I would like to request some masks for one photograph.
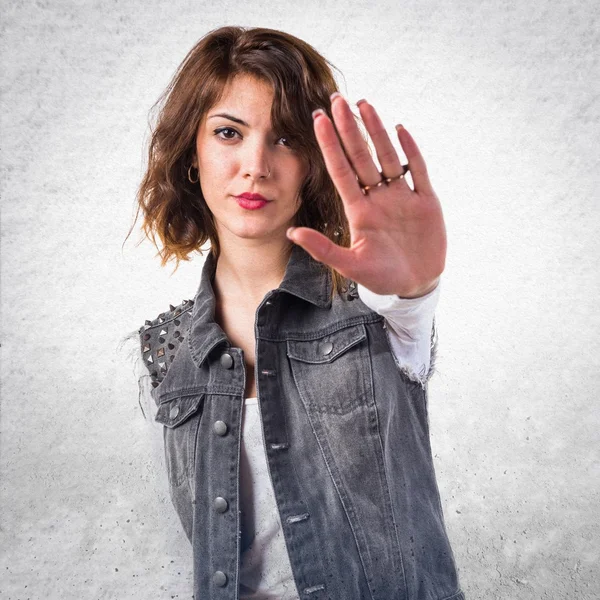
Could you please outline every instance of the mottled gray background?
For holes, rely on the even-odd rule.
[[[448,224],[449,253],[437,315],[440,341],[437,371],[430,383],[432,442],[447,524],[468,599],[598,599],[599,414],[599,239],[599,4],[591,0],[532,3],[512,1],[300,2],[10,2],[2,1],[1,86],[2,245],[1,280],[2,342],[0,597],[8,599],[163,599],[192,597],[190,549],[169,499],[159,429],[142,415],[134,371],[118,350],[119,338],[169,307],[195,295],[203,259],[199,256],[172,275],[172,268],[161,269],[150,242],[139,244],[139,229],[122,245],[133,218],[134,195],[144,168],[148,111],[191,46],[210,29],[226,24],[273,27],[293,33],[314,45],[344,73],[339,85],[351,103],[365,96],[379,110],[392,135],[395,122],[403,122],[422,148]]]

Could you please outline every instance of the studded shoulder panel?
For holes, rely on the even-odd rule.
[[[345,296],[346,300],[352,301],[360,297],[359,294],[356,281],[351,280],[347,280],[347,285],[343,286],[342,292]]]
[[[188,328],[194,300],[184,300],[177,306],[170,305],[169,310],[159,314],[154,320],[147,320],[139,330],[140,341],[144,363],[149,370],[153,387],[157,387],[166,375],[170,364],[174,359],[178,348],[185,339],[184,335]]]

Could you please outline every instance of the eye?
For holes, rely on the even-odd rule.
[[[235,129],[228,127],[224,127],[218,129],[214,131],[214,134],[218,136],[221,139],[230,140],[235,138],[232,137],[221,137],[219,134],[226,132],[234,133],[239,135],[239,134]]]
[[[223,127],[215,130],[213,134],[220,139],[229,141],[234,139],[236,135],[240,135],[238,131],[230,127]],[[281,136],[278,140],[283,140],[287,143],[283,144],[289,148],[293,148],[293,144],[290,142],[290,138],[286,136]],[[220,135],[223,133],[224,137]],[[235,135],[229,135],[233,133]]]

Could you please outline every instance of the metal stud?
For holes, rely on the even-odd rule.
[[[222,513],[226,512],[229,506],[229,504],[225,498],[219,496],[217,497],[216,497],[213,503],[213,506],[218,513]]]
[[[164,362],[160,362],[158,363],[160,368],[162,369],[160,370],[166,370],[166,363]]]
[[[162,317],[159,317],[158,320],[159,324],[161,324],[166,320]]]
[[[182,334],[179,333],[181,332],[177,330],[177,331],[174,332],[174,337],[177,338]]]
[[[175,309],[175,307],[171,304],[169,304],[169,307],[170,311],[174,311]]]
[[[151,338],[151,334],[145,334],[143,339],[145,340],[143,341],[147,341]]]
[[[159,335],[163,336],[161,335],[166,335],[168,333],[167,329],[162,329],[159,334]]]
[[[157,357],[161,357],[164,356],[165,352],[164,348],[159,348],[157,351],[156,355]]]
[[[179,326],[180,325],[180,321],[179,319],[175,319],[174,322],[175,326]]]
[[[146,320],[145,323],[145,325],[151,326],[152,325],[152,321],[148,320]]]
[[[147,359],[147,361],[150,365],[151,364],[154,362],[151,354]]]
[[[152,384],[152,385],[155,389],[159,384],[158,382],[153,381]]]
[[[357,283],[354,281],[350,280],[348,288],[348,289],[344,291],[348,291],[347,300],[351,301],[358,298],[359,296],[358,290],[357,287]]]
[[[161,344],[165,342],[165,338],[163,337],[159,337],[159,341]]]
[[[226,352],[221,355],[220,359],[220,363],[225,369],[229,369],[233,367],[233,360],[232,355]]]
[[[168,347],[171,351],[172,350],[175,348],[174,344],[170,343],[169,342]]]
[[[326,355],[330,354],[333,348],[333,343],[329,342],[325,342],[321,347],[321,351],[323,355]]]
[[[213,429],[216,434],[220,436],[224,436],[227,432],[228,428],[226,423],[221,420],[217,420],[213,425]]]
[[[143,352],[144,353],[149,352],[151,348],[150,347],[149,345],[145,345],[142,350]]]
[[[177,339],[181,342],[185,341],[184,340],[184,337],[182,336],[181,336]]]

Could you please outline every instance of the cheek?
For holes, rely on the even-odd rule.
[[[212,205],[215,200],[215,195],[219,189],[222,189],[222,184],[223,176],[221,173],[223,166],[213,154],[208,153],[204,155],[198,154],[199,176],[202,193],[212,212],[213,207]]]
[[[225,149],[215,140],[209,138],[206,133],[201,133],[201,139],[197,140],[196,147],[196,155],[198,159],[199,170],[205,177],[214,178],[219,173],[224,170],[226,163]]]
[[[294,179],[297,183],[301,184],[307,176],[309,171],[309,167],[305,163],[298,160],[299,159],[293,159],[289,164],[286,170],[288,173],[293,174]]]
[[[301,188],[309,174],[310,170],[308,166],[303,164],[298,167],[296,182],[297,180],[297,193],[300,194]],[[299,198],[299,204],[301,201]]]
[[[219,159],[218,153],[212,152],[203,152],[202,154],[198,153],[199,171],[205,178],[214,178],[223,168],[223,161]]]

